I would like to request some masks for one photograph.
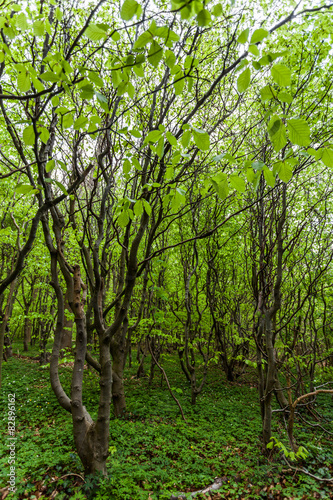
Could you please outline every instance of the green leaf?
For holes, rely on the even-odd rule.
[[[23,130],[23,140],[25,144],[29,146],[33,146],[35,142],[35,135],[33,126],[32,125],[27,127]]]
[[[255,56],[259,56],[260,54],[260,52],[258,48],[255,44],[251,44],[248,49],[248,51],[254,55]]]
[[[262,66],[269,65],[272,61],[272,57],[268,54],[266,55],[265,55],[259,59],[258,63]]]
[[[30,75],[28,71],[24,71],[20,73],[19,72],[17,79],[18,90],[21,92],[27,92],[30,88],[31,84],[30,79]]]
[[[318,151],[319,154],[320,152],[320,158],[321,160],[325,165],[326,166],[330,168],[333,168],[333,151],[332,149],[320,148]]]
[[[133,156],[131,160],[136,170],[141,171],[142,169],[142,167],[139,160],[134,156]]]
[[[245,44],[247,42],[249,34],[249,28],[247,28],[241,32],[237,39],[237,42],[241,44]]]
[[[142,200],[143,202],[144,208],[146,212],[148,215],[149,216],[151,215],[151,211],[152,211],[150,204],[144,199]]]
[[[233,156],[229,153],[224,153],[224,159],[230,162],[231,163],[235,163],[236,161],[234,157],[235,156]]]
[[[10,25],[9,26],[7,22],[6,24],[3,28],[3,31],[4,35],[10,39],[16,38],[15,37],[17,33],[13,26]]]
[[[139,5],[135,0],[125,0],[121,8],[121,12],[120,13],[121,17],[124,21],[128,21],[132,19],[133,17],[137,12]]]
[[[211,16],[209,11],[206,9],[202,9],[197,15],[197,22],[200,27],[203,27],[208,26],[211,20]]]
[[[58,159],[57,162],[63,171],[68,172],[68,168],[67,170],[65,163],[62,161]]]
[[[268,85],[260,89],[261,99],[264,102],[276,97],[276,94],[273,88],[269,85]]]
[[[112,35],[111,34],[111,39],[116,42],[118,42],[120,39],[120,35],[118,31],[114,31]]]
[[[289,104],[293,101],[293,97],[289,93],[283,92],[279,92],[277,96],[278,99],[282,102],[288,103]]]
[[[152,66],[156,68],[161,60],[163,56],[163,50],[161,46],[154,40],[152,41],[148,54],[148,61]]]
[[[212,7],[212,14],[216,17],[218,17],[222,15],[223,13],[223,8],[221,3],[218,3]]]
[[[163,133],[159,130],[152,130],[154,131],[150,131],[146,137],[145,136],[144,144],[146,144],[149,142],[156,143],[160,138],[162,134]]]
[[[51,82],[56,82],[60,81],[60,77],[54,73],[50,71],[48,71],[40,75],[40,78],[44,80],[44,81]]]
[[[104,83],[102,79],[103,78],[100,78],[97,72],[93,71],[89,71],[88,78],[99,87],[103,87]]]
[[[139,49],[144,47],[153,40],[153,36],[149,31],[145,31],[147,32],[142,33],[139,37],[135,43],[133,48],[134,50]]]
[[[74,119],[73,114],[71,113],[66,113],[62,118],[62,127],[65,129],[69,128],[73,125]]]
[[[29,26],[27,20],[26,15],[22,12],[16,16],[16,26],[22,31],[23,31],[27,30]]]
[[[191,9],[189,5],[184,5],[184,7],[182,7],[180,13],[181,11],[181,20],[188,19],[191,17]],[[177,6],[178,8],[178,5]]]
[[[74,125],[74,130],[78,130],[82,129],[86,126],[88,122],[88,118],[82,115],[80,117],[75,120]]]
[[[135,204],[133,208],[134,213],[137,217],[141,216],[141,215],[143,211],[143,205],[142,200],[138,200]]]
[[[171,68],[170,74],[172,75],[176,75],[177,73],[181,76],[183,74],[181,70],[181,68],[179,64],[175,65]]]
[[[131,162],[127,158],[124,160],[123,167],[123,173],[125,174],[129,174],[130,171],[132,166]]]
[[[46,144],[48,140],[50,135],[48,129],[44,127],[42,127],[38,129],[39,135],[40,138],[43,143]]]
[[[35,36],[44,36],[45,30],[45,26],[43,21],[35,21],[33,24],[33,31]]]
[[[252,168],[250,167],[248,167],[246,171],[246,175],[248,182],[251,182],[252,183],[255,177],[255,174]]]
[[[263,172],[264,170],[264,175],[266,182],[270,187],[274,187],[275,185],[275,177],[272,172],[272,171],[268,169],[269,168],[265,166]]]
[[[45,169],[47,173],[51,171],[55,166],[55,160],[53,159],[49,161],[46,164]]]
[[[240,75],[237,80],[237,86],[238,92],[242,93],[249,87],[251,78],[251,72],[249,68],[246,68]]]
[[[182,92],[184,88],[185,83],[185,79],[183,74],[184,73],[180,72],[178,73],[177,73],[174,79],[173,84],[175,91],[175,95],[180,95]]]
[[[313,148],[308,148],[306,152],[310,155],[315,157],[316,160],[318,160],[322,157],[321,156],[320,150],[316,150]]]
[[[166,180],[169,180],[174,178],[174,168],[172,166],[168,166],[166,170],[165,176]]]
[[[158,144],[156,150],[156,152],[160,159],[161,157],[162,159],[164,152],[164,136],[163,136],[159,139]]]
[[[133,136],[137,138],[141,138],[142,137],[142,133],[138,130],[134,129],[130,130],[129,133]]]
[[[34,86],[37,91],[37,92],[41,92],[41,91],[45,90],[45,86],[44,85],[38,78],[33,75],[32,76],[32,81]]]
[[[15,190],[17,194],[22,194],[24,195],[28,193],[35,188],[31,187],[33,186],[20,184],[16,186]]]
[[[303,146],[308,146],[310,143],[310,129],[305,119],[291,119],[287,121],[287,126],[289,133],[289,137],[291,142],[296,145]]]
[[[162,27],[157,28],[155,32],[155,36],[162,38],[165,40],[165,44],[168,48],[172,47],[173,43],[178,41],[180,38],[180,36],[169,28],[167,25]]]
[[[187,148],[187,147],[189,144],[192,134],[193,133],[189,130],[186,130],[183,134],[181,138],[181,143],[183,147],[183,148]]]
[[[178,211],[180,206],[185,202],[185,197],[183,192],[181,189],[177,188],[175,191],[174,196],[171,203],[172,210],[176,212]]]
[[[89,85],[85,85],[80,88],[80,97],[83,99],[89,100],[93,98],[95,94],[93,85],[91,84],[87,84]]]
[[[286,66],[282,64],[275,64],[271,69],[271,74],[274,81],[280,86],[289,86],[291,82],[291,70]]]
[[[51,100],[52,104],[52,106],[56,108],[57,107],[58,107],[60,100],[58,95],[54,95],[56,96],[53,96]]]
[[[133,65],[133,69],[132,67],[134,73],[140,78],[144,78],[145,74],[144,73],[144,69],[143,71],[142,65],[135,65],[134,67]]]
[[[58,6],[55,10],[55,18],[59,21],[61,21],[63,17],[63,14],[59,8]]]
[[[178,145],[178,141],[177,140],[170,132],[166,132],[166,137],[170,144],[175,147]]]
[[[260,29],[255,30],[251,37],[250,43],[253,44],[255,44],[262,41],[263,39],[269,35],[269,32],[266,30],[262,28],[258,28]]]
[[[217,193],[219,197],[223,200],[224,199],[228,196],[229,192],[229,188],[227,180],[227,175],[221,172],[215,176],[210,179],[213,187]]]
[[[53,180],[53,181],[59,188],[63,193],[63,194],[68,195],[68,193],[64,185],[58,181],[57,180]]]
[[[95,94],[96,97],[100,105],[104,111],[108,113],[109,109],[108,105],[108,101],[106,97],[102,94],[96,91]]]
[[[98,26],[95,24],[89,24],[87,28],[84,33],[87,38],[94,42],[96,42],[106,38],[106,32]]]
[[[225,157],[225,153],[222,153],[222,154],[214,156],[212,159],[213,162],[219,162]]]
[[[243,178],[239,177],[237,174],[232,174],[229,179],[230,183],[237,191],[241,193],[245,192],[246,188],[245,182]]]
[[[204,151],[209,150],[210,146],[210,141],[209,134],[206,132],[202,130],[193,128],[193,137],[196,145],[200,150]]]
[[[98,116],[94,115],[93,114],[90,118],[88,130],[89,133],[97,131],[98,128],[100,124],[101,120],[102,119]]]
[[[271,119],[268,125],[268,133],[273,144],[275,152],[279,152],[287,143],[285,127],[282,121],[278,116],[274,115]]]
[[[49,19],[45,19],[45,29],[47,33],[51,36],[52,36],[52,32],[51,25],[49,21]]]
[[[167,50],[165,53],[165,62],[167,66],[171,69],[175,64],[176,60],[176,58],[175,54],[171,50]]]
[[[255,171],[259,171],[263,169],[264,166],[265,168],[265,166],[264,162],[260,161],[255,161],[253,162],[252,163],[252,167]]]
[[[287,184],[292,177],[292,169],[290,165],[285,161],[281,161],[283,162],[279,162],[277,170],[279,178],[284,182]]]

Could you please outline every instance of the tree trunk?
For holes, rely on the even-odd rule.
[[[111,343],[112,367],[112,399],[113,403],[114,415],[117,418],[121,417],[124,413],[126,409],[126,404],[123,379],[123,374],[126,356],[124,343],[119,342],[115,338]]]
[[[276,379],[276,365],[275,352],[273,342],[273,336],[270,311],[267,311],[266,315],[265,328],[267,363],[264,398],[263,405],[264,412],[263,427],[263,441],[265,449],[271,437],[272,411],[271,403]]]
[[[100,336],[100,361],[101,367],[99,408],[98,409],[98,417],[94,423],[82,402],[82,393],[84,366],[87,346],[87,338],[86,323],[84,311],[85,294],[85,285],[82,283],[79,266],[74,266],[74,297],[73,301],[70,305],[75,314],[76,332],[76,353],[73,371],[71,395],[71,409],[73,424],[74,439],[77,451],[85,470],[85,474],[92,474],[97,472],[101,472],[105,475],[107,474],[106,465],[106,460],[108,456],[109,438],[110,401],[111,395],[111,364],[109,343],[104,340],[102,332]],[[81,287],[84,291],[83,297],[81,300]]]
[[[7,299],[7,303],[5,309],[0,328],[0,388],[1,390],[2,376],[2,365],[4,350],[4,340],[6,331],[6,327],[9,319],[13,304],[13,300],[14,292],[16,284],[16,278],[10,283],[9,294]]]
[[[25,318],[24,329],[24,343],[23,352],[27,352],[29,349],[29,345],[31,342],[31,335],[32,325],[31,320],[27,317]]]
[[[37,289],[35,286],[35,278],[33,278],[30,283],[27,279],[27,281],[31,288],[29,296],[27,292],[29,298],[25,299],[26,292],[24,285],[24,279],[22,282],[22,292],[25,309],[24,313],[25,317],[24,325],[23,340],[24,348],[23,346],[23,351],[26,352],[29,350],[29,346],[31,343],[32,321],[29,317],[29,314],[31,307],[35,301],[37,296]]]
[[[66,316],[65,312],[64,318],[64,324],[63,331],[61,339],[61,344],[60,349],[67,349],[65,348],[71,349],[72,347],[72,340],[73,322],[71,318],[69,320]],[[67,310],[70,314],[72,311],[66,299],[65,304],[65,311]]]

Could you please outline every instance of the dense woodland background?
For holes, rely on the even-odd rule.
[[[181,491],[186,494],[206,488],[220,477],[214,498],[331,498],[332,477],[333,309],[332,278],[333,134],[332,77],[333,3],[300,1],[256,2],[179,0],[136,2],[51,0],[17,3],[1,0],[0,31],[0,355],[3,421],[6,427],[7,394],[15,392],[17,400],[17,491],[11,494],[6,485],[7,460],[4,452],[1,498],[68,498],[167,499]]]

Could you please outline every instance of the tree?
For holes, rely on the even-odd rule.
[[[1,104],[4,150],[14,164],[7,164],[6,178],[25,175],[27,184],[17,183],[16,192],[33,198],[39,206],[29,226],[26,243],[18,251],[14,269],[0,284],[0,294],[10,285],[23,269],[24,259],[31,250],[40,221],[49,255],[52,285],[57,302],[57,320],[50,368],[52,386],[60,405],[72,414],[75,443],[86,472],[106,471],[111,395],[116,417],[123,413],[126,405],[122,379],[127,350],[125,343],[135,290],[149,263],[172,247],[191,244],[196,253],[196,242],[209,237],[232,218],[248,210],[233,203],[234,194],[228,199],[229,188],[241,194],[245,191],[243,167],[253,188],[266,183],[273,189],[277,171],[283,183],[291,170],[284,162],[284,150],[287,144],[284,119],[269,112],[268,132],[276,154],[283,152],[276,171],[254,160],[247,137],[258,123],[257,117],[243,127],[244,118],[258,101],[250,82],[261,82],[267,65],[286,54],[270,50],[274,33],[298,16],[325,11],[330,5],[298,11],[286,3],[266,18],[267,28],[249,29],[247,14],[237,6],[217,4],[208,9],[203,2],[175,2],[141,6],[134,0],[125,0],[120,9],[112,2],[105,6],[101,0],[88,14],[75,2],[66,10],[49,3],[35,4],[25,11],[7,6],[1,25],[3,39]],[[270,393],[275,372],[271,324],[280,306],[282,236],[285,220],[285,210],[283,200],[278,229],[278,274],[273,305],[259,311],[265,316],[266,354],[272,357],[265,397],[268,416],[270,411]],[[65,302],[74,314],[76,329],[76,350],[70,397],[63,388],[58,375],[58,363],[65,321]],[[195,225],[195,232],[186,240],[173,233],[173,242],[159,245],[162,235],[168,233],[192,211],[198,218],[203,201],[216,204],[216,193],[223,204],[230,202],[230,211],[213,225],[208,219]],[[94,422],[84,406],[82,383],[85,358],[100,372],[99,410]],[[275,92],[275,86],[285,87],[291,83],[291,72],[285,64],[275,63],[270,70],[274,84],[261,88],[261,99],[284,103],[290,97]],[[310,130],[304,119],[287,117],[290,146],[308,146]],[[98,362],[87,351],[88,337],[98,336]],[[308,153],[321,158],[330,164],[330,154],[325,147]],[[285,189],[279,180],[276,196],[285,201]],[[192,318],[186,287],[187,328]],[[115,280],[112,289],[110,277],[113,268]],[[251,74],[248,56],[255,71]],[[267,115],[258,120],[263,126]],[[250,158],[243,164],[244,155]]]

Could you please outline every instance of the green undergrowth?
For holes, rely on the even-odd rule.
[[[254,377],[249,375],[234,383],[227,383],[218,367],[212,367],[206,385],[195,406],[190,405],[190,389],[179,368],[176,356],[166,356],[163,361],[172,388],[182,406],[187,422],[183,421],[179,409],[170,395],[160,373],[156,371],[152,387],[148,387],[148,378],[135,379],[137,367],[135,363],[125,374],[125,387],[127,399],[127,412],[124,418],[110,421],[110,454],[108,460],[108,478],[90,477],[83,478],[83,471],[73,443],[71,416],[60,408],[50,387],[48,370],[30,359],[11,358],[3,366],[3,382],[0,405],[2,424],[0,451],[0,485],[6,487],[9,471],[7,421],[8,394],[15,393],[16,398],[15,467],[17,491],[6,498],[106,499],[121,500],[164,500],[179,492],[189,493],[210,485],[216,477],[223,477],[223,486],[215,498],[247,499],[280,498],[310,499],[315,498],[332,498],[328,484],[291,470],[277,450],[269,460],[262,455],[260,441],[261,423],[257,391],[253,384]],[[301,462],[292,463],[292,467],[303,467],[323,479],[332,477],[333,439],[322,427],[332,431],[332,398],[323,396],[317,400],[326,419],[320,426],[312,427],[300,419],[295,427],[295,434],[299,443],[307,449],[308,457]],[[94,372],[86,370],[84,378],[85,405],[92,416],[96,416],[98,396],[98,378]],[[275,413],[273,434],[288,447],[283,420]],[[69,366],[60,368],[60,380],[69,392],[71,370]],[[303,417],[311,424],[318,423],[306,413]]]

